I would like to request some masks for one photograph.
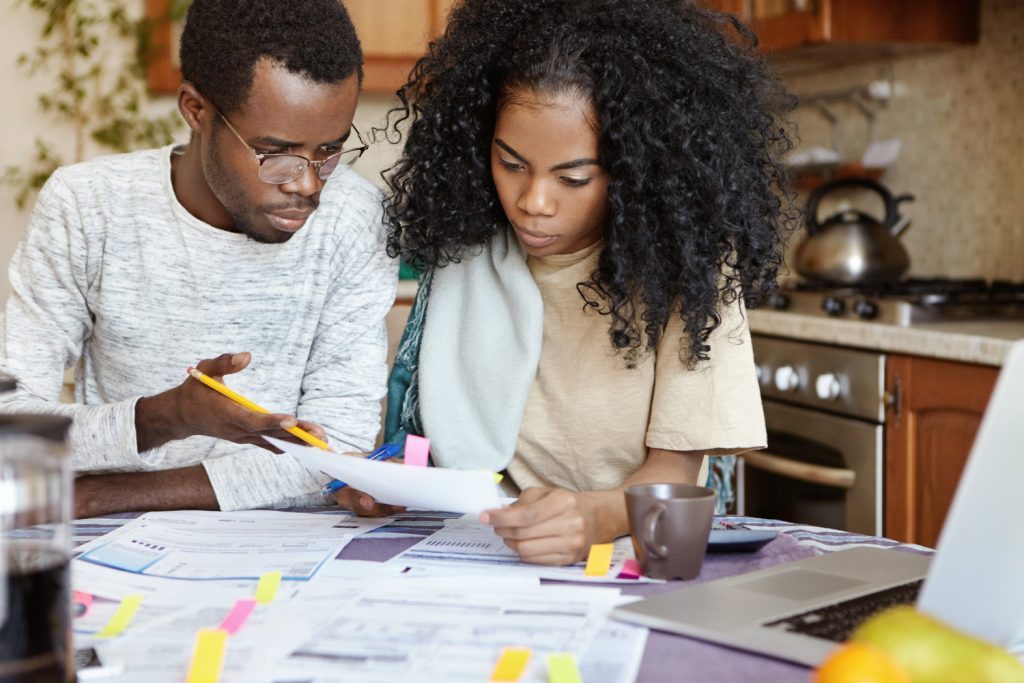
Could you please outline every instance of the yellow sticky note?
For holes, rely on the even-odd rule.
[[[268,604],[273,600],[279,587],[282,577],[281,571],[266,572],[260,577],[257,589],[254,597],[257,602],[261,604]]]
[[[548,674],[548,683],[582,683],[582,681],[575,657],[570,653],[554,653],[547,656]]]
[[[489,680],[493,682],[511,682],[518,681],[525,671],[530,660],[533,651],[529,648],[515,647],[505,647],[502,652],[494,667]]]
[[[228,637],[228,631],[221,629],[202,628],[198,631],[195,639],[192,657],[187,674],[186,683],[217,683],[220,679],[226,652]]]
[[[607,575],[610,569],[611,561],[614,544],[608,543],[606,544],[596,544],[591,546],[585,570],[585,576],[602,577]]]
[[[97,637],[105,638],[114,637],[124,631],[135,615],[143,599],[143,595],[139,594],[131,594],[124,597],[114,614],[107,623],[102,630],[97,633]]]

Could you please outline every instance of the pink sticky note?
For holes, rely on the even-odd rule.
[[[626,579],[639,579],[643,574],[642,570],[636,559],[626,559],[617,578]]]
[[[219,628],[224,630],[233,635],[241,628],[257,604],[257,601],[253,599],[238,599],[231,611],[220,624]]]
[[[426,467],[428,463],[430,440],[423,437],[412,435],[407,435],[405,443],[404,456],[404,463],[411,466]]]
[[[78,608],[74,609],[75,616],[79,617],[88,614],[94,599],[92,594],[74,590],[72,601],[75,604],[80,606],[80,612]]]

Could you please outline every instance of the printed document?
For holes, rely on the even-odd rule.
[[[381,503],[413,508],[477,514],[488,509],[501,508],[501,502],[493,473],[481,470],[460,470],[430,467],[415,467],[330,453],[313,447],[294,444],[269,437],[264,437],[268,442],[297,459],[309,469],[320,471],[345,482],[349,485],[372,496]]]
[[[468,515],[460,519],[445,521],[445,527],[410,548],[389,562],[403,564],[408,574],[480,574],[503,575],[525,574],[543,579],[593,583],[622,583],[633,584],[653,581],[645,577],[638,579],[618,579],[618,575],[625,561],[635,557],[629,536],[615,541],[610,571],[603,577],[584,576],[585,562],[563,567],[555,567],[523,563],[519,558],[490,527],[481,523],[473,516]]]
[[[326,560],[337,555],[353,536],[388,523],[394,518],[365,519],[347,515],[253,511],[233,513],[190,511],[147,513],[118,530],[85,545],[79,557],[81,561],[148,576],[181,579],[257,579],[266,572],[281,571],[283,579],[305,581],[312,577]]]

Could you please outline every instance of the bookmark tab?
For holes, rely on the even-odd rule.
[[[229,634],[226,630],[203,628],[197,632],[192,656],[187,674],[186,683],[218,683],[220,679],[226,652],[227,643]]]
[[[532,649],[520,647],[507,647],[502,650],[489,679],[492,682],[511,682],[518,681],[525,671],[532,655]]]
[[[569,653],[553,653],[547,656],[548,676],[548,683],[582,683],[582,681],[576,660],[573,654]]]
[[[102,630],[97,633],[97,637],[104,638],[114,637],[122,633],[131,621],[136,613],[143,599],[143,594],[129,594],[124,597],[114,614],[107,623]]]
[[[426,467],[428,463],[430,440],[426,438],[409,434],[406,438],[404,450],[404,463],[409,466]]]
[[[238,599],[231,611],[220,624],[219,628],[226,631],[231,635],[235,635],[241,628],[256,606],[258,601],[252,599]]]
[[[619,573],[617,578],[624,579],[639,579],[643,574],[642,568],[636,559],[626,559]]]
[[[282,571],[272,571],[264,574],[260,577],[256,592],[254,596],[255,601],[261,604],[268,604],[273,600],[280,585],[282,575]]]
[[[585,576],[596,577],[603,577],[607,575],[610,569],[611,561],[614,544],[608,543],[606,544],[598,544],[592,545],[589,553],[585,571]]]

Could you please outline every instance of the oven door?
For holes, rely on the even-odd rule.
[[[768,435],[768,449],[742,454],[737,473],[738,514],[839,529],[870,535],[882,535],[883,426],[869,422],[765,400],[764,405]]]

